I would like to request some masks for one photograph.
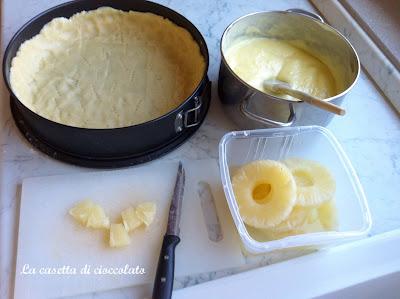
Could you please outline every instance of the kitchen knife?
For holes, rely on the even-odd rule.
[[[164,237],[157,268],[153,289],[152,299],[171,299],[174,277],[175,255],[175,247],[180,241],[179,235],[180,231],[179,224],[181,215],[182,203],[185,181],[185,173],[181,162],[179,162],[177,176],[170,208],[166,233]]]

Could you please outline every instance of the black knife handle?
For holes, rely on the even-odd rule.
[[[156,275],[154,283],[152,299],[170,299],[172,294],[174,278],[175,256],[175,249],[176,245],[180,242],[180,238],[175,235],[165,235],[163,241],[162,247],[158,263]]]

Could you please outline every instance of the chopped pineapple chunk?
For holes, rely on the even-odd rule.
[[[144,222],[146,226],[149,226],[153,221],[155,217],[156,211],[156,204],[152,202],[145,202],[138,205],[135,210],[138,218]]]
[[[135,210],[135,208],[131,207],[130,207],[121,212],[121,214],[122,220],[126,230],[129,232],[132,231],[141,225],[142,225],[143,221],[139,218]]]
[[[93,208],[94,204],[91,200],[84,200],[75,205],[74,207],[69,210],[69,214],[77,221],[81,224],[85,226],[86,226],[89,217]]]
[[[127,231],[122,223],[117,223],[119,224],[111,224],[110,227],[110,232],[109,243],[110,247],[122,247],[127,245],[130,244],[130,239]]]
[[[110,224],[109,218],[106,215],[103,208],[99,205],[95,204],[92,200],[85,200],[75,205],[71,210],[70,208],[69,214],[81,224],[87,227],[96,228],[108,228]]]
[[[90,200],[85,200],[78,203],[72,208],[69,210],[69,214],[79,223],[85,227],[98,229],[101,228],[109,229],[109,247],[120,247],[128,245],[130,243],[129,232],[137,228],[144,223],[148,227],[154,220],[156,212],[156,204],[151,202],[146,202],[139,204],[136,208],[130,207],[121,212],[122,223],[110,224],[110,221],[102,207]]]
[[[95,204],[92,209],[92,211],[89,217],[86,225],[87,227],[96,228],[109,228],[110,224],[110,220],[109,219],[106,215],[103,208],[99,205]]]

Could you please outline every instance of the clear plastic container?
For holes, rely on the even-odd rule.
[[[245,248],[249,253],[258,254],[283,249],[306,246],[319,247],[335,244],[365,236],[369,232],[372,223],[371,217],[364,192],[357,176],[348,158],[337,140],[330,131],[325,128],[317,126],[306,126],[304,127],[294,127],[230,132],[223,137],[219,146],[219,159],[222,183],[229,207],[239,234]],[[303,158],[319,162],[330,170],[336,181],[336,191],[335,195],[339,228],[335,231],[329,231],[296,235],[266,242],[260,242],[252,238],[248,232],[244,223],[240,216],[231,182],[231,169],[253,161],[265,159],[282,160],[290,157]]]

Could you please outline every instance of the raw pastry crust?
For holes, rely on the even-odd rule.
[[[198,45],[188,31],[165,18],[151,13],[133,12],[125,12],[108,7],[103,7],[96,10],[78,13],[69,18],[56,18],[43,27],[40,33],[22,44],[16,56],[13,60],[10,75],[11,86],[18,99],[31,110],[48,119],[71,126],[89,128],[110,128],[123,127],[141,123],[160,117],[178,106],[193,92],[201,80],[205,67],[205,62]]]

